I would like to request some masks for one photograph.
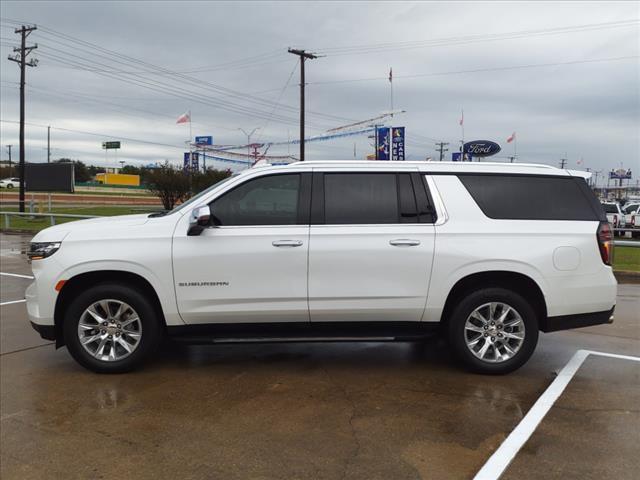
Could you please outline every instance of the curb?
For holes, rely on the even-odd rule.
[[[613,271],[614,275],[619,283],[640,283],[640,272],[634,271]]]
[[[37,232],[38,234],[38,230],[14,229],[8,229],[0,228],[0,233],[5,234],[10,234],[8,235],[15,234],[30,234],[34,236]]]

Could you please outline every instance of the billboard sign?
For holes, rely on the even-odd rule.
[[[495,155],[501,151],[500,145],[494,142],[486,140],[476,140],[464,144],[464,153],[472,157],[485,157]]]
[[[120,149],[121,147],[121,142],[119,141],[105,141],[107,142],[102,142],[102,148],[105,149]]]
[[[464,159],[461,159],[462,155],[461,152],[452,152],[452,160],[453,162],[464,161],[471,161],[470,155],[466,154],[464,155]]]
[[[631,169],[627,169],[621,168],[620,169],[612,170],[609,173],[609,178],[612,179],[631,179],[632,177],[632,173]]]
[[[198,171],[199,167],[199,152],[184,152],[183,163],[183,171]]]
[[[392,155],[391,159],[405,161],[405,127],[392,127]]]
[[[56,163],[29,163],[25,164],[25,179],[26,189],[31,192],[65,192],[74,193],[74,164],[70,162],[58,162]]]
[[[376,149],[377,147],[376,158],[378,160],[390,160],[390,127],[381,127],[376,130],[377,139],[376,137]]]
[[[196,136],[195,139],[195,143],[198,145],[213,145],[213,137],[211,136]]]

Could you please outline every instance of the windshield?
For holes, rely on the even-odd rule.
[[[231,179],[240,174],[236,173],[212,185],[189,199],[183,203],[177,206],[167,214],[172,214],[182,210],[192,204],[196,202],[198,199],[207,194],[214,189],[229,181]]]

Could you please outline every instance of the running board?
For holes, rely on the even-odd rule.
[[[181,343],[196,344],[235,344],[252,343],[256,344],[273,343],[298,343],[327,342],[390,342],[404,340],[399,337],[365,337],[361,336],[353,337],[280,337],[230,338],[199,336],[175,336],[170,339]],[[411,337],[410,339],[414,340],[419,337]]]
[[[436,330],[437,324],[431,324],[419,322],[338,322],[312,323],[247,324],[207,324],[176,326],[171,326],[167,328],[168,337],[177,342],[195,344],[228,344],[251,343],[272,343],[347,342],[376,342],[409,341],[421,340],[432,335]]]

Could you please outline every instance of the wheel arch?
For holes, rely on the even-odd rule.
[[[160,321],[163,328],[166,328],[166,321],[159,297],[157,293],[149,281],[140,275],[135,273],[125,271],[113,270],[101,270],[81,273],[74,276],[66,281],[59,293],[56,302],[54,312],[54,327],[56,342],[56,349],[64,345],[64,336],[63,331],[64,315],[66,310],[77,294],[88,286],[92,286],[103,283],[115,283],[133,287],[149,298]]]
[[[539,323],[542,324],[547,315],[547,308],[545,298],[542,290],[535,280],[525,274],[509,271],[498,270],[474,273],[466,276],[458,280],[450,290],[444,305],[440,319],[443,325],[447,323],[453,309],[460,299],[472,292],[481,288],[500,287],[514,291],[523,296],[526,300],[530,301],[538,317]]]

